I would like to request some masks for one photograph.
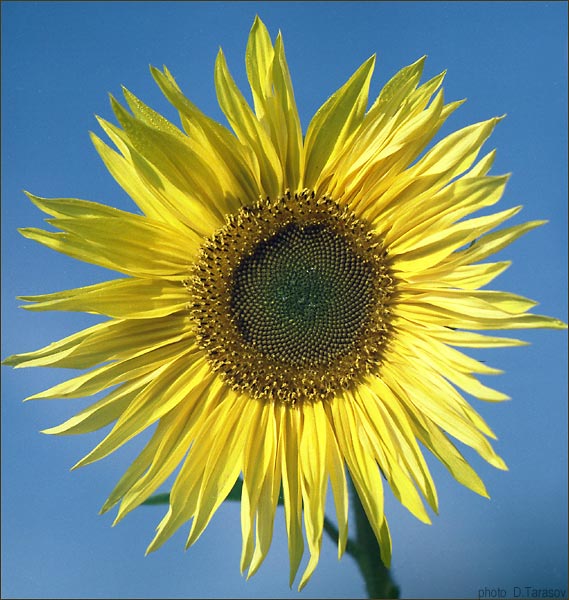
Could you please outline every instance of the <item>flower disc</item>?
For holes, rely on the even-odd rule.
[[[371,311],[373,298],[372,266],[351,250],[345,239],[321,224],[302,226],[292,222],[264,243],[259,244],[252,255],[244,258],[235,272],[231,294],[231,303],[239,331],[247,343],[253,345],[263,354],[292,365],[306,365],[327,364],[350,349],[357,339]]]
[[[292,401],[329,397],[339,389],[345,389],[360,377],[379,365],[388,327],[388,302],[393,290],[385,254],[381,250],[381,242],[363,222],[328,198],[317,199],[312,192],[293,195],[289,194],[274,202],[266,199],[254,207],[245,208],[206,244],[193,281],[194,307],[201,342],[215,367],[237,388],[245,390],[257,397],[276,397],[281,400]]]

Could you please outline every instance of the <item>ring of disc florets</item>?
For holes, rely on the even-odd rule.
[[[279,401],[292,404],[305,401],[326,400],[357,385],[369,374],[378,371],[390,333],[390,304],[395,288],[388,257],[379,237],[365,221],[356,217],[352,211],[325,196],[316,197],[314,192],[305,191],[300,193],[287,193],[275,200],[264,198],[226,218],[226,225],[214,233],[203,245],[187,284],[192,297],[190,307],[196,325],[198,344],[206,352],[211,365],[233,389],[266,401]],[[371,280],[369,310],[361,330],[344,353],[314,364],[269,355],[245,340],[232,304],[232,290],[236,273],[242,263],[250,257],[261,244],[268,242],[290,225],[301,227],[321,226],[341,237],[368,270]]]

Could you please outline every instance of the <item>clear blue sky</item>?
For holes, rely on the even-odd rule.
[[[113,276],[103,270],[65,258],[17,235],[16,227],[41,226],[42,216],[21,193],[24,188],[38,195],[80,197],[132,210],[133,205],[107,172],[88,139],[88,130],[98,130],[94,113],[113,120],[106,92],[119,96],[121,84],[174,120],[175,114],[152,81],[147,65],[167,65],[189,97],[211,117],[222,119],[214,94],[212,65],[221,44],[237,82],[245,88],[244,48],[255,13],[260,15],[273,35],[282,29],[303,127],[318,107],[370,54],[378,53],[373,93],[397,70],[427,53],[426,78],[448,68],[444,94],[448,100],[469,99],[451,118],[445,132],[507,112],[486,148],[499,148],[493,173],[514,173],[500,207],[526,206],[516,220],[548,219],[551,223],[521,239],[501,256],[515,261],[496,286],[537,299],[539,312],[567,319],[567,7],[565,2],[245,2],[2,2],[2,356],[34,349],[95,322],[95,317],[69,313],[30,313],[17,309],[16,295],[44,293],[100,281]],[[279,511],[272,551],[258,574],[247,583],[239,574],[240,528],[238,504],[223,506],[197,545],[184,553],[185,530],[147,559],[143,554],[164,509],[143,506],[112,529],[113,514],[98,516],[99,507],[143,442],[132,443],[106,460],[72,473],[68,469],[101,439],[101,434],[62,438],[46,437],[37,431],[59,423],[87,403],[82,400],[21,403],[22,398],[62,380],[68,374],[53,370],[3,370],[2,377],[2,597],[20,598],[299,597],[288,588],[288,562],[282,515]],[[532,346],[484,353],[489,363],[507,372],[491,383],[514,399],[499,405],[476,403],[499,437],[497,448],[511,469],[506,473],[497,471],[466,451],[486,483],[493,500],[483,500],[459,485],[434,461],[430,461],[440,494],[440,514],[430,527],[419,523],[390,496],[386,507],[394,542],[393,574],[406,597],[476,597],[480,588],[567,587],[567,332],[535,331],[521,334]],[[365,592],[356,567],[348,556],[338,565],[333,545],[326,538],[319,567],[300,597],[361,597]]]

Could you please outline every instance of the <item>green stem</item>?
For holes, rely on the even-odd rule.
[[[380,556],[380,548],[353,483],[350,478],[351,501],[354,513],[356,529],[356,537],[357,553],[355,557],[356,561],[364,579],[369,598],[380,599],[388,599],[399,598],[399,589],[391,577],[390,571],[383,563]]]
[[[153,506],[158,505],[169,504],[170,493],[161,493],[152,496],[146,499],[142,504],[143,505]]]
[[[339,532],[337,528],[329,519],[325,514],[323,526],[325,531],[334,543],[338,544]],[[348,538],[346,544],[345,553],[353,557],[357,562],[358,558],[359,549],[357,545],[352,539]]]

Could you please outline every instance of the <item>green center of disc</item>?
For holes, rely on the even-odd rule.
[[[318,365],[327,364],[349,351],[358,340],[372,307],[373,295],[372,266],[355,252],[346,239],[324,224],[300,225],[293,223],[285,226],[271,238],[258,244],[252,253],[241,261],[234,271],[231,292],[231,306],[237,327],[244,340],[262,353],[279,361],[292,365]]]

